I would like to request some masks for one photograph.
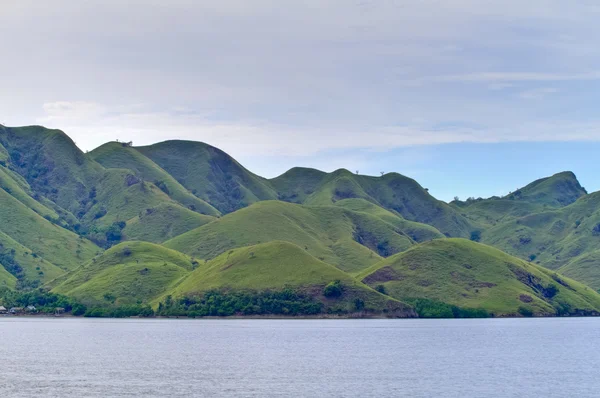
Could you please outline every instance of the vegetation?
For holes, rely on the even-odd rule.
[[[0,304],[6,308],[34,306],[39,313],[47,313],[51,314],[55,313],[57,308],[61,308],[67,313],[71,313],[77,316],[82,315],[88,310],[84,305],[71,298],[56,294],[46,292],[42,290],[35,290],[24,292],[17,292],[0,288]]]
[[[11,300],[22,295],[47,295],[50,303],[77,304],[77,314],[91,316],[150,316],[154,313],[194,316],[244,314],[385,314],[389,316],[460,317],[596,314],[600,311],[600,299],[595,290],[600,289],[600,193],[587,194],[572,173],[566,172],[543,178],[502,197],[457,200],[449,204],[437,200],[416,181],[393,172],[371,177],[341,169],[331,173],[297,167],[273,179],[263,179],[247,170],[227,154],[202,142],[172,141],[137,148],[130,143],[110,142],[85,155],[64,132],[36,126],[0,129],[0,288]],[[589,284],[589,288],[567,277]]]
[[[494,316],[517,315],[520,307],[526,308],[536,315],[544,315],[586,313],[596,313],[600,302],[600,295],[579,283],[532,264],[506,254],[494,248],[463,239],[442,239],[425,243],[384,260],[360,274],[358,278],[372,287],[384,285],[386,294],[409,303],[414,303],[418,299],[427,299],[462,308],[481,309]],[[448,314],[451,307],[432,311]]]
[[[71,273],[65,280],[61,280],[52,291],[72,297],[91,307],[136,305],[147,304],[165,293],[190,272],[194,267],[195,260],[182,254],[151,243],[139,242],[126,242],[113,247],[91,261]]]
[[[379,218],[366,213],[355,212],[332,206],[311,207],[292,204],[279,201],[264,201],[225,216],[215,221],[165,242],[165,246],[204,259],[211,259],[232,249],[277,240],[287,241],[303,248],[313,256],[351,273],[360,271],[384,257],[407,249],[415,243],[407,234]]]
[[[167,296],[165,300],[159,304],[157,314],[165,316],[184,316],[193,317],[216,316],[249,315],[282,315],[291,316],[320,314],[323,310],[324,305],[314,298],[290,289],[284,289],[280,291],[246,292],[231,292],[209,291],[198,297],[183,297],[175,301],[171,296]]]

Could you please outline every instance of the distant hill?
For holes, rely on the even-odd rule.
[[[64,132],[37,126],[14,128],[0,126],[0,293],[20,294],[38,289],[64,295],[83,304],[95,314],[113,314],[121,307],[128,316],[149,305],[164,315],[300,314],[416,316],[506,316],[595,314],[600,308],[596,290],[600,288],[600,192],[588,194],[570,171],[538,180],[506,196],[444,203],[435,198],[416,181],[395,172],[376,177],[355,174],[343,169],[329,173],[307,168],[293,168],[272,180],[255,175],[223,151],[201,142],[170,141],[139,147],[123,142],[110,142],[84,154]]]
[[[425,243],[384,260],[360,274],[359,279],[373,287],[382,286],[387,295],[412,303],[421,297],[467,308],[481,308],[495,315],[513,315],[524,314],[547,315],[574,313],[596,313],[600,307],[600,295],[590,288],[538,266],[510,256],[491,247],[461,239],[444,239]]]
[[[212,204],[223,213],[228,213],[262,200],[268,200],[277,199],[277,194],[266,180],[253,174],[224,152],[214,147],[203,143],[186,141],[167,141],[153,145],[135,148],[140,152],[164,169],[191,192],[198,197]]]
[[[315,257],[334,265],[347,272],[357,272],[378,261],[382,258],[405,250],[416,243],[410,235],[379,217],[363,212],[356,212],[333,206],[304,206],[278,201],[264,201],[225,216],[216,221],[185,233],[164,243],[165,246],[203,259],[211,259],[231,249],[278,240],[286,241],[298,245]],[[435,232],[429,227],[410,224],[410,233],[436,237]]]

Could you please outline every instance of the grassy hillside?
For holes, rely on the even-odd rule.
[[[174,203],[161,203],[158,206],[144,210],[137,216],[127,221],[127,224],[123,232],[128,240],[138,240],[159,243],[182,234],[213,221],[217,218],[200,214],[184,208]]]
[[[204,259],[211,259],[220,254],[235,248],[278,240],[286,241],[300,246],[313,256],[334,265],[347,272],[357,272],[380,260],[382,256],[386,256],[405,250],[414,243],[407,235],[379,218],[366,213],[355,212],[332,206],[312,207],[297,205],[279,201],[264,201],[227,215],[213,222],[165,242],[165,246]]]
[[[567,264],[559,268],[558,270],[561,274],[582,282],[594,289],[600,292],[600,250],[582,254]]]
[[[600,249],[600,193],[594,193],[583,197],[571,205],[550,211],[533,214],[500,224],[482,233],[482,241],[497,247],[509,253],[520,257],[533,259],[548,268],[556,269],[573,261],[582,255]]]
[[[0,221],[0,232],[4,233],[20,244],[32,250],[32,252],[64,270],[72,269],[88,260],[98,252],[99,248],[92,243],[63,228],[53,224],[4,191],[0,189]]]
[[[0,126],[0,142],[7,150],[10,155],[11,163],[15,168],[29,183],[34,192],[50,199],[63,208],[75,214],[82,211],[82,200],[86,198],[95,180],[102,172],[102,166],[86,158],[83,153],[68,136],[61,131],[48,129],[38,126],[33,126],[17,128],[8,128]]]
[[[388,173],[381,177],[375,177],[353,174],[347,170],[341,169],[329,174],[310,169],[295,168],[269,182],[277,189],[282,200],[310,205],[330,205],[345,199],[357,198],[366,200],[398,214],[407,220],[431,225],[447,236],[468,237],[473,228],[467,219],[460,215],[456,209],[434,198],[414,180],[395,173]]]
[[[470,198],[465,201],[453,200],[452,205],[460,211],[463,216],[485,228],[489,227],[518,218],[559,208],[569,205],[588,194],[572,172],[562,172],[549,177],[540,179],[504,197],[494,197],[487,199],[478,199]]]
[[[402,308],[403,305],[365,286],[338,269],[313,257],[302,248],[289,242],[274,241],[249,247],[235,249],[219,256],[197,269],[178,285],[171,293],[175,297],[197,295],[210,290],[237,291],[241,290],[258,291],[281,289],[287,287],[301,290],[325,303],[327,307],[337,307],[350,312],[355,311],[355,299],[362,299],[366,309],[378,311],[388,308]],[[327,284],[339,280],[345,292],[339,297],[329,299],[322,294]]]
[[[63,282],[54,288],[51,292],[67,295],[76,299],[87,305],[121,305],[144,304],[150,302],[170,289],[193,269],[195,263],[190,257],[154,244],[143,242],[126,242],[113,247],[98,257],[76,270]]]
[[[5,269],[26,284],[31,284],[38,280],[40,285],[52,280],[65,273],[65,270],[60,268],[46,260],[32,250],[22,245],[4,233],[0,231],[0,263],[2,263]]]
[[[114,168],[131,170],[135,176],[145,181],[153,183],[156,185],[175,201],[185,207],[202,214],[213,215],[219,215],[218,211],[210,205],[192,194],[175,179],[158,165],[135,149],[126,144],[114,142],[110,142],[90,152],[88,156],[107,168]]]
[[[59,215],[52,209],[45,206],[33,198],[33,194],[29,188],[28,184],[23,180],[19,179],[18,175],[5,167],[0,166],[0,188],[1,188],[25,205],[43,217],[54,219],[58,219]]]
[[[335,203],[335,205],[353,211],[366,213],[379,218],[384,221],[392,225],[397,229],[402,231],[409,236],[416,242],[420,243],[426,241],[444,237],[444,235],[435,228],[425,224],[409,221],[399,215],[374,204],[364,199],[343,199]]]
[[[507,199],[516,200],[527,201],[555,207],[563,207],[571,204],[581,197],[587,194],[586,190],[581,186],[574,173],[570,172],[562,172],[546,178],[539,179],[516,191],[507,196]]]
[[[7,271],[6,270],[2,264],[0,262],[0,289],[5,288],[7,288],[14,291],[17,280],[14,276]]]
[[[203,199],[224,213],[228,213],[261,200],[277,199],[277,195],[266,180],[253,174],[224,152],[207,144],[196,142],[174,140],[135,149],[152,160],[198,197]]]
[[[510,256],[492,247],[461,239],[441,239],[421,244],[409,250],[386,259],[360,274],[358,278],[372,287],[383,286],[386,293],[393,297],[410,302],[419,299],[428,299],[468,308],[482,308],[495,315],[510,315],[523,314],[552,315],[556,313],[588,313],[600,311],[600,295],[584,285],[535,265]]]

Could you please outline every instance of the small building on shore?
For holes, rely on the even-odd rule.
[[[11,309],[10,307],[9,313],[15,315],[23,313],[24,309],[21,307],[12,307]]]
[[[6,314],[8,311],[4,306],[0,306],[0,314]]]

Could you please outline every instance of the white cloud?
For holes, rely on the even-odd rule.
[[[146,145],[170,139],[178,139],[202,141],[220,148],[236,157],[253,156],[311,156],[327,151],[358,149],[369,150],[386,150],[405,147],[467,142],[478,143],[564,141],[600,141],[600,122],[574,123],[568,121],[552,120],[545,122],[533,122],[501,128],[488,127],[478,128],[455,125],[440,127],[422,121],[417,124],[402,126],[353,126],[336,125],[299,127],[293,125],[275,124],[260,120],[222,121],[211,119],[209,114],[182,113],[180,108],[172,112],[149,112],[137,105],[112,109],[102,104],[63,102],[44,105],[47,115],[37,121],[41,124],[62,129],[73,138],[83,149],[90,150],[108,141],[133,141],[135,145]],[[534,98],[534,94],[530,94],[529,98]]]
[[[524,99],[539,99],[544,98],[547,96],[558,92],[559,90],[555,88],[551,87],[542,87],[524,91],[520,93],[519,94],[520,97]]]
[[[143,144],[173,138],[202,140],[238,155],[242,153],[307,155],[330,150],[356,148],[384,150],[393,147],[461,142],[487,142],[598,139],[596,115],[591,111],[581,111],[581,104],[596,103],[600,74],[600,58],[594,38],[600,34],[595,1],[521,0],[393,0],[379,1],[313,0],[283,4],[272,0],[243,1],[131,0],[126,6],[118,0],[77,2],[58,0],[43,4],[33,0],[21,0],[0,11],[0,52],[10,55],[10,62],[0,62],[0,121],[14,125],[36,122],[65,130],[86,150],[117,138]],[[515,102],[515,96],[537,100]],[[558,121],[555,109],[564,109]]]

